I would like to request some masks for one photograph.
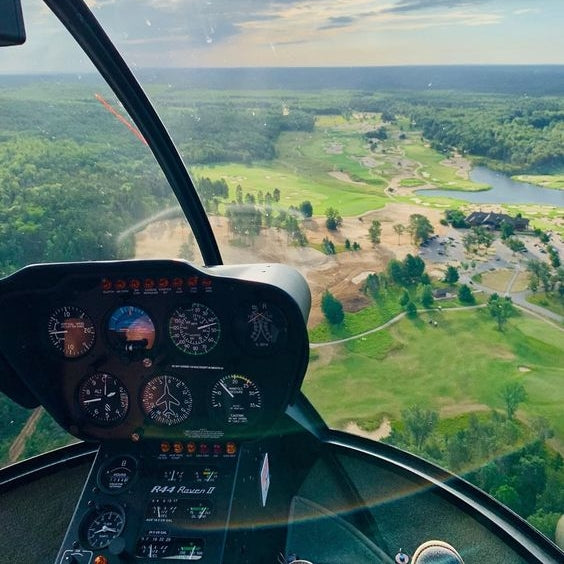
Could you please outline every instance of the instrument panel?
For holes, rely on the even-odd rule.
[[[310,302],[308,285],[296,271],[282,265],[248,265],[199,268],[182,261],[130,261],[52,264],[28,266],[0,282],[0,353],[13,372],[2,385],[4,392],[13,397],[30,394],[29,389],[62,426],[77,437],[89,440],[197,439],[216,440],[261,435],[285,409],[299,389],[306,369],[308,356],[306,323]]]

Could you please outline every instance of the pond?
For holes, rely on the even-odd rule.
[[[416,191],[417,196],[431,196],[450,197],[475,203],[537,204],[564,207],[564,191],[546,188],[523,182],[513,180],[505,174],[493,171],[485,167],[475,167],[470,173],[470,179],[475,182],[492,186],[490,190],[475,192],[452,190],[443,190],[433,189]]]

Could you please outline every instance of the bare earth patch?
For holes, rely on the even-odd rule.
[[[358,426],[356,422],[349,422],[346,426],[344,430],[349,433],[363,437],[373,440],[381,440],[389,436],[391,432],[391,424],[389,418],[384,418],[382,422],[379,427],[375,430],[370,432],[364,430]]]
[[[295,247],[288,240],[286,233],[281,230],[264,228],[260,236],[255,238],[247,245],[234,239],[228,229],[228,220],[224,217],[209,217],[225,263],[249,263],[272,262],[290,264],[300,271],[308,282],[312,293],[312,307],[309,322],[310,328],[323,320],[320,304],[322,293],[327,289],[342,302],[346,312],[358,311],[371,302],[362,292],[362,282],[369,272],[382,272],[391,258],[403,259],[408,253],[416,254],[417,250],[410,242],[409,234],[405,233],[399,237],[393,230],[394,225],[399,223],[408,226],[410,214],[420,213],[428,217],[437,233],[444,234],[445,228],[439,222],[442,214],[439,210],[392,202],[381,209],[365,213],[357,217],[346,217],[338,231],[327,231],[324,218],[316,218],[303,222],[308,242],[320,245],[326,236],[342,249],[346,240],[358,242],[362,248],[358,251],[344,251],[330,257],[311,247]],[[136,258],[179,257],[182,244],[188,241],[189,230],[184,220],[162,220],[150,225],[136,235]],[[368,230],[373,219],[380,221],[382,226],[381,243],[374,246],[370,242]],[[196,264],[201,264],[201,258],[197,254],[193,259]]]

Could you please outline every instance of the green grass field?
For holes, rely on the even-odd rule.
[[[527,301],[533,304],[539,305],[554,312],[564,316],[564,300],[554,295],[549,294],[545,294],[543,291],[539,293],[527,296]]]
[[[522,381],[529,396],[517,414],[527,419],[542,416],[548,419],[555,431],[558,445],[564,448],[564,414],[561,407],[564,400],[564,365],[564,342],[561,331],[539,320],[521,314],[512,318],[504,332],[499,332],[486,310],[433,313],[439,324],[437,328],[427,323],[428,316],[424,313],[415,321],[404,319],[386,330],[332,348],[331,363],[326,363],[323,356],[329,353],[321,349],[317,350],[303,385],[303,390],[330,425],[343,428],[348,421],[379,420],[385,416],[397,421],[403,408],[416,404],[441,411],[442,417],[448,418],[471,412],[504,408],[498,391],[509,381]]]
[[[466,180],[456,175],[456,169],[441,164],[445,156],[420,142],[412,142],[404,145],[405,152],[407,157],[416,161],[421,164],[420,174],[424,179],[433,184],[439,189],[452,190],[462,190],[475,191],[488,189],[487,185],[478,184],[469,180]]]
[[[517,175],[511,178],[517,181],[525,182],[538,185],[547,188],[555,189],[564,190],[564,174],[557,174],[553,175]]]

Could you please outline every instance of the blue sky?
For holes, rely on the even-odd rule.
[[[141,67],[162,66],[344,66],[426,64],[564,64],[564,0],[278,0],[271,2],[264,0],[87,0],[97,16],[107,27],[113,39],[131,64]],[[0,50],[0,72],[33,71],[87,70],[89,66],[39,0],[22,0],[29,44],[20,48]]]

